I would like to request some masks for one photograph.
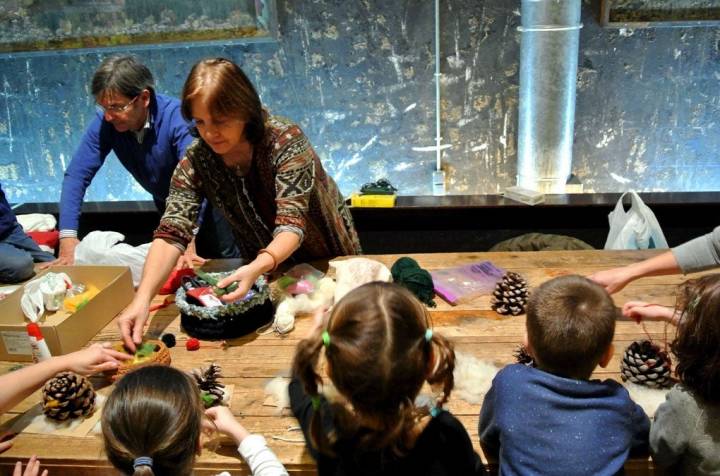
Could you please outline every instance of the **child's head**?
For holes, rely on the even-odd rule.
[[[120,380],[105,403],[102,414],[102,429],[106,453],[111,463],[125,474],[138,476],[153,475],[191,475],[195,455],[198,451],[202,426],[203,412],[198,387],[190,376],[174,368],[158,365],[143,367],[129,373]],[[152,465],[134,465],[137,459],[143,457],[152,458]]]
[[[612,341],[618,312],[610,296],[601,286],[580,275],[568,275],[555,278],[544,283],[531,294],[527,308],[527,330],[528,346],[540,369],[568,378],[585,379],[589,377],[597,365],[606,365],[612,354]]]
[[[675,371],[680,381],[697,395],[710,402],[720,402],[720,274],[713,274],[689,281],[681,285],[675,309],[681,313],[676,337],[670,346],[677,359]]]
[[[327,324],[328,339],[323,343],[323,329],[319,329],[313,336],[300,342],[295,356],[294,371],[301,379],[308,395],[318,397],[318,385],[321,381],[316,369],[321,349],[325,348],[328,373],[333,384],[348,404],[333,404],[333,414],[341,434],[363,434],[359,446],[369,449],[390,448],[400,452],[412,445],[412,432],[422,411],[415,408],[414,401],[425,382],[441,385],[443,393],[437,405],[446,403],[453,386],[454,352],[450,342],[436,333],[428,332],[430,324],[426,309],[409,291],[395,284],[373,282],[359,287],[348,294],[336,304]],[[331,452],[331,442],[322,432],[317,413],[311,425],[312,444],[322,451]]]

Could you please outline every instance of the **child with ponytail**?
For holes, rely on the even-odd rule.
[[[720,387],[720,274],[711,274],[681,284],[674,309],[641,302],[630,302],[624,308],[625,315],[641,319],[665,320],[678,326],[676,336],[669,346],[675,357],[675,373],[679,381],[668,393],[665,402],[661,404],[655,413],[650,432],[650,449],[654,462],[659,466],[671,469],[671,474],[694,475],[720,474]]]
[[[157,365],[142,367],[124,376],[117,384],[105,403],[102,414],[102,430],[106,454],[110,462],[125,475],[142,476],[192,476],[195,457],[201,450],[201,434],[204,430],[219,431],[233,439],[254,476],[287,476],[286,470],[266,444],[262,436],[249,434],[226,407],[215,407],[204,411],[199,390],[194,380],[187,374],[171,367]]]
[[[289,389],[292,410],[299,422],[311,453],[317,462],[319,476],[342,475],[467,475],[486,474],[462,423],[443,408],[453,387],[454,351],[448,340],[432,331],[425,307],[409,292],[394,284],[374,282],[356,288],[336,304],[326,324],[319,317],[307,338],[299,342],[293,365],[293,376]],[[431,408],[415,406],[415,400],[425,382],[441,390],[441,395]],[[323,381],[318,372],[320,354],[324,354],[328,378],[337,391],[337,397],[325,398],[320,389]]]

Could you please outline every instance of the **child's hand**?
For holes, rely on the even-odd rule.
[[[205,413],[214,423],[217,428],[220,432],[229,436],[239,445],[250,433],[236,420],[229,408],[222,406],[208,408]]]
[[[324,327],[327,320],[327,311],[329,310],[321,306],[314,311],[312,315],[312,324],[307,333],[306,338],[311,336],[319,329]]]
[[[629,301],[623,305],[622,312],[623,316],[633,319],[639,322],[643,320],[656,321],[665,321],[677,325],[674,313],[674,309],[651,303],[640,301]]]
[[[13,476],[38,476],[40,473],[40,462],[34,454],[29,460],[24,472],[23,473],[22,467],[22,463],[18,460],[14,469]],[[47,469],[42,472],[42,476],[48,476],[48,471]]]
[[[105,371],[115,370],[122,361],[133,359],[132,355],[115,350],[111,348],[109,343],[100,344],[96,343],[84,349],[57,358],[62,360],[63,368],[85,376]]]

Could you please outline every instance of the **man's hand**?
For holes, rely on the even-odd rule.
[[[51,265],[73,265],[75,261],[74,256],[76,247],[81,242],[76,238],[69,237],[65,238],[61,238],[60,241],[59,252],[58,257],[55,261],[51,262]]]
[[[201,266],[206,263],[207,260],[201,257],[197,254],[195,242],[195,238],[188,244],[188,245],[184,254],[177,259],[176,269],[178,270],[186,268],[193,268],[196,266]]]

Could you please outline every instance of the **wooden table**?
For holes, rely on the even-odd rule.
[[[217,343],[203,342],[203,347],[197,352],[186,352],[183,343],[186,336],[180,331],[178,309],[173,305],[155,313],[150,321],[149,335],[158,335],[163,332],[172,332],[178,337],[179,345],[171,350],[174,366],[186,370],[217,361],[222,367],[226,383],[236,385],[231,407],[233,411],[250,431],[262,434],[290,472],[298,475],[315,474],[313,462],[301,443],[277,440],[274,436],[294,440],[303,438],[299,432],[290,430],[298,424],[288,412],[278,415],[276,408],[265,405],[264,385],[272,377],[288,374],[295,345],[305,334],[309,326],[309,318],[297,318],[295,331],[283,337],[271,334],[259,336],[253,335],[232,341],[228,349],[221,349]],[[430,310],[435,329],[455,342],[457,350],[500,364],[514,362],[513,352],[522,339],[525,323],[524,316],[501,318],[489,308],[489,296],[484,296],[471,303],[453,307],[439,299],[437,308]],[[644,259],[656,253],[645,251],[574,251],[569,252],[481,253],[454,253],[413,255],[421,265],[429,270],[485,260],[490,260],[499,267],[522,273],[533,287],[555,276],[571,273],[586,274]],[[10,464],[37,453],[52,475],[72,474],[77,475],[113,474],[103,455],[101,440],[95,437],[77,438],[20,434],[11,449],[0,456],[0,474],[10,474]],[[680,275],[641,279],[613,297],[618,306],[631,299],[640,299],[667,305],[673,305],[675,288],[684,279]],[[227,470],[235,474],[247,474],[246,467],[228,440],[215,451],[205,450],[197,460],[196,474],[205,475]],[[595,377],[619,379],[619,356],[633,340],[647,337],[642,328],[634,323],[619,321],[615,336],[615,355],[607,369],[598,369]],[[448,408],[464,423],[479,452],[477,429],[479,405],[471,405],[459,399],[452,399]],[[38,391],[2,417],[2,422],[8,422],[41,401]],[[657,474],[647,458],[628,461],[626,468],[629,474]],[[95,341],[118,340],[119,335],[114,320],[96,336]],[[665,325],[658,323],[647,323],[646,327],[653,339],[661,342]],[[401,255],[369,256],[391,266]],[[16,364],[0,361],[0,371],[6,371]]]

